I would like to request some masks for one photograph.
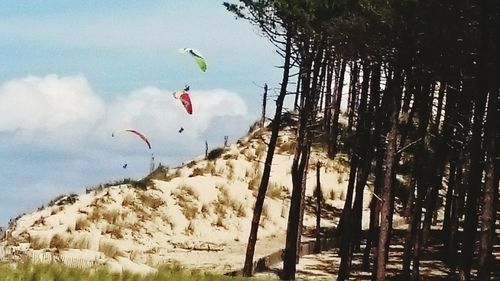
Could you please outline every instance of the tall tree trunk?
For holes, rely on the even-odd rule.
[[[333,108],[332,97],[333,99],[332,90],[333,84],[332,86],[333,75],[334,69],[333,60],[327,60],[326,63],[328,68],[326,76],[326,87],[325,102],[324,127],[323,131],[326,133],[325,139],[328,140],[328,146],[330,146],[331,132],[332,112]],[[327,55],[327,58],[331,57]],[[328,55],[328,50],[327,53]]]
[[[301,90],[301,84],[302,78],[301,80],[302,74],[302,68],[299,67],[299,71],[297,77],[297,81],[295,97],[294,104],[294,110],[298,110],[299,108],[299,102],[301,94],[299,93],[301,93],[300,88]]]
[[[283,106],[283,102],[286,95],[289,75],[291,52],[291,36],[287,36],[287,39],[285,47],[285,56],[283,76],[280,93],[276,101],[276,110],[272,125],[272,130],[262,176],[257,196],[252,219],[251,229],[247,246],[243,272],[244,276],[249,277],[253,275],[253,259],[257,237],[258,229],[266,192],[267,191],[273,158],[281,122],[281,114]]]
[[[318,161],[316,164],[316,189],[315,193],[316,199],[316,239],[314,247],[314,252],[316,253],[320,253],[321,251],[321,204],[323,199],[322,195],[321,186],[320,176],[321,168],[321,162]]]
[[[370,130],[372,123],[373,116],[371,111],[368,109],[372,107],[367,105],[370,74],[369,67],[363,66],[363,78],[360,101],[358,108],[358,116],[356,134],[357,147],[359,158],[359,162],[355,190],[355,197],[352,209],[353,209],[353,220],[352,243],[352,248],[359,252],[360,242],[361,244],[362,216],[364,189],[366,184],[371,170],[373,154],[373,150],[369,148],[374,146],[376,139],[370,136]],[[366,140],[368,140],[369,146],[366,145]]]
[[[264,128],[266,116],[266,109],[267,99],[268,87],[267,83],[265,84],[264,85],[264,91],[263,95],[262,110],[261,123],[261,127]]]
[[[315,117],[317,113],[318,109],[318,100],[320,96],[322,87],[321,86],[321,82],[325,73],[323,69],[327,66],[323,62],[323,54],[324,50],[321,44],[317,49],[314,61],[313,70],[312,88],[311,105],[312,109],[308,113],[309,120],[307,125],[315,123]],[[301,248],[300,246],[301,242],[303,225],[303,220],[305,205],[305,194],[307,182],[307,178],[309,162],[309,156],[305,160],[305,168],[303,172],[304,174],[302,178],[302,184],[301,201],[299,219],[299,229],[297,239],[297,245],[299,245],[297,250],[296,262],[298,265]],[[314,132],[309,130],[309,126],[307,130],[309,134],[309,141],[312,141]]]
[[[457,166],[457,161],[451,159],[450,163],[448,179],[447,190],[445,200],[445,206],[443,224],[441,232],[441,240],[443,244],[443,249],[446,249],[449,239],[450,227],[451,217],[451,213],[453,197],[455,193],[455,182]]]
[[[434,123],[437,129],[438,131],[439,129],[442,113],[442,110],[445,92],[446,86],[446,82],[442,81],[441,81],[439,85],[438,98],[437,112],[436,117]]]
[[[346,65],[347,62],[344,59],[341,64],[340,75],[338,80],[335,102],[333,105],[335,110],[333,116],[332,129],[331,138],[329,142],[331,146],[329,152],[329,158],[334,159],[338,149],[338,144],[337,142],[339,126],[338,123],[339,121],[340,107],[342,99],[343,83],[345,75]]]
[[[497,112],[499,107],[498,104],[498,88],[490,92],[488,110],[485,139],[486,158],[485,169],[485,179],[481,219],[481,230],[479,254],[478,273],[478,280],[490,280],[492,260],[493,229],[495,224],[495,195],[499,191],[495,188],[499,185],[495,181],[495,168],[494,166],[496,154],[496,132],[498,129],[498,120],[500,116]]]
[[[479,197],[483,169],[481,164],[483,157],[482,142],[482,137],[483,121],[485,109],[485,104],[488,92],[487,78],[488,76],[488,69],[486,66],[488,60],[489,36],[489,25],[483,22],[488,19],[483,8],[482,15],[480,22],[480,42],[478,68],[479,74],[477,77],[477,85],[471,85],[469,91],[471,91],[474,105],[474,111],[470,149],[471,153],[470,175],[466,203],[463,242],[460,273],[460,280],[470,280],[470,274],[474,249],[474,244],[476,240],[477,224],[478,197]],[[477,71],[471,70],[473,74],[477,75]],[[469,68],[473,69],[473,65]],[[477,92],[473,92],[477,89]]]
[[[359,69],[358,64],[355,60],[351,69],[350,85],[349,86],[350,90],[349,91],[348,112],[348,121],[347,132],[351,132],[352,130],[354,120],[354,116],[356,112],[356,107],[357,95],[358,91],[356,87],[357,87],[357,83],[359,75]]]
[[[384,183],[381,195],[382,203],[380,229],[377,254],[376,263],[377,267],[376,278],[377,281],[385,280],[386,270],[386,247],[389,238],[390,214],[391,202],[393,199],[392,193],[393,181],[393,170],[398,163],[394,163],[396,154],[400,104],[400,99],[402,83],[402,70],[397,66],[394,75],[394,80],[390,90],[390,104],[391,106],[389,124],[390,122],[390,130],[387,136],[387,141],[385,161]]]
[[[369,270],[370,263],[369,263],[372,246],[377,239],[378,235],[380,206],[381,208],[380,195],[382,182],[383,160],[384,152],[380,145],[381,140],[380,135],[383,125],[384,118],[386,110],[386,104],[389,102],[384,102],[389,95],[384,94],[382,105],[380,105],[380,76],[380,65],[374,64],[371,69],[370,96],[369,111],[376,114],[375,122],[375,129],[371,137],[374,145],[371,145],[376,148],[376,162],[374,174],[375,174],[375,178],[373,195],[370,204],[370,219],[368,235],[363,257],[363,268]]]
[[[338,276],[338,280],[343,280],[347,279],[349,273],[349,269],[351,261],[351,253],[352,253],[350,245],[351,241],[352,225],[352,209],[351,207],[355,182],[358,162],[358,157],[353,153],[351,161],[350,173],[349,178],[348,189],[346,199],[339,224],[337,234],[340,234],[340,241],[341,241],[339,250],[340,250],[341,261]]]
[[[297,140],[297,144],[291,170],[292,178],[292,193],[287,228],[286,239],[283,262],[283,270],[281,278],[284,280],[290,280],[295,279],[297,252],[297,238],[299,234],[299,226],[301,203],[302,189],[303,185],[302,182],[309,156],[311,142],[310,137],[309,126],[310,115],[314,106],[315,99],[312,96],[313,94],[310,89],[311,68],[312,62],[308,43],[304,48],[303,62],[301,66],[304,70],[304,78],[302,82],[302,93],[304,97],[300,109]]]

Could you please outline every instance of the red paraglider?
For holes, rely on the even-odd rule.
[[[124,129],[126,130],[122,130],[124,131],[132,133],[136,135],[142,139],[147,145],[149,149],[151,149],[151,145],[147,138],[141,133],[136,130],[132,129]],[[112,136],[113,138],[115,134],[115,133],[113,131]]]
[[[173,94],[174,98],[179,99],[183,105],[185,109],[188,114],[192,115],[192,105],[190,97],[188,92],[189,90],[189,86],[187,86],[183,91],[175,92]]]

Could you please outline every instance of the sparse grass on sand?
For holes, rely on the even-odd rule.
[[[129,272],[119,273],[112,273],[103,268],[95,269],[80,269],[68,267],[60,265],[50,264],[37,264],[21,263],[16,266],[12,266],[7,264],[0,264],[0,275],[3,281],[29,281],[33,280],[40,281],[66,280],[77,281],[136,281],[195,280],[248,280],[248,279],[218,275],[198,270],[189,270],[177,265],[166,265],[158,267],[158,272],[145,275],[135,274]],[[254,280],[267,280],[265,279],[251,279]]]

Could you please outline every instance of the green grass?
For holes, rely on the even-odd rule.
[[[244,278],[224,276],[205,272],[198,270],[189,270],[177,265],[165,265],[158,268],[158,272],[146,275],[133,274],[129,272],[119,273],[112,273],[102,268],[96,269],[82,269],[72,268],[60,265],[50,264],[41,264],[37,265],[26,263],[20,263],[15,267],[5,264],[0,264],[0,276],[2,281],[64,281],[68,280],[73,281],[146,281],[185,280],[198,280],[202,281],[217,280],[250,280]],[[264,279],[251,279],[254,280],[266,280]]]

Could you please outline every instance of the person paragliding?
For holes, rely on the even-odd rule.
[[[192,109],[192,105],[190,97],[188,92],[189,90],[189,86],[186,86],[184,90],[182,91],[175,92],[173,93],[173,97],[180,100],[184,107],[187,113],[191,115],[193,111]]]
[[[207,68],[207,64],[205,59],[199,51],[195,49],[191,48],[182,48],[178,50],[181,53],[186,53],[190,55],[195,61],[198,65],[200,69],[204,72],[206,72]]]

